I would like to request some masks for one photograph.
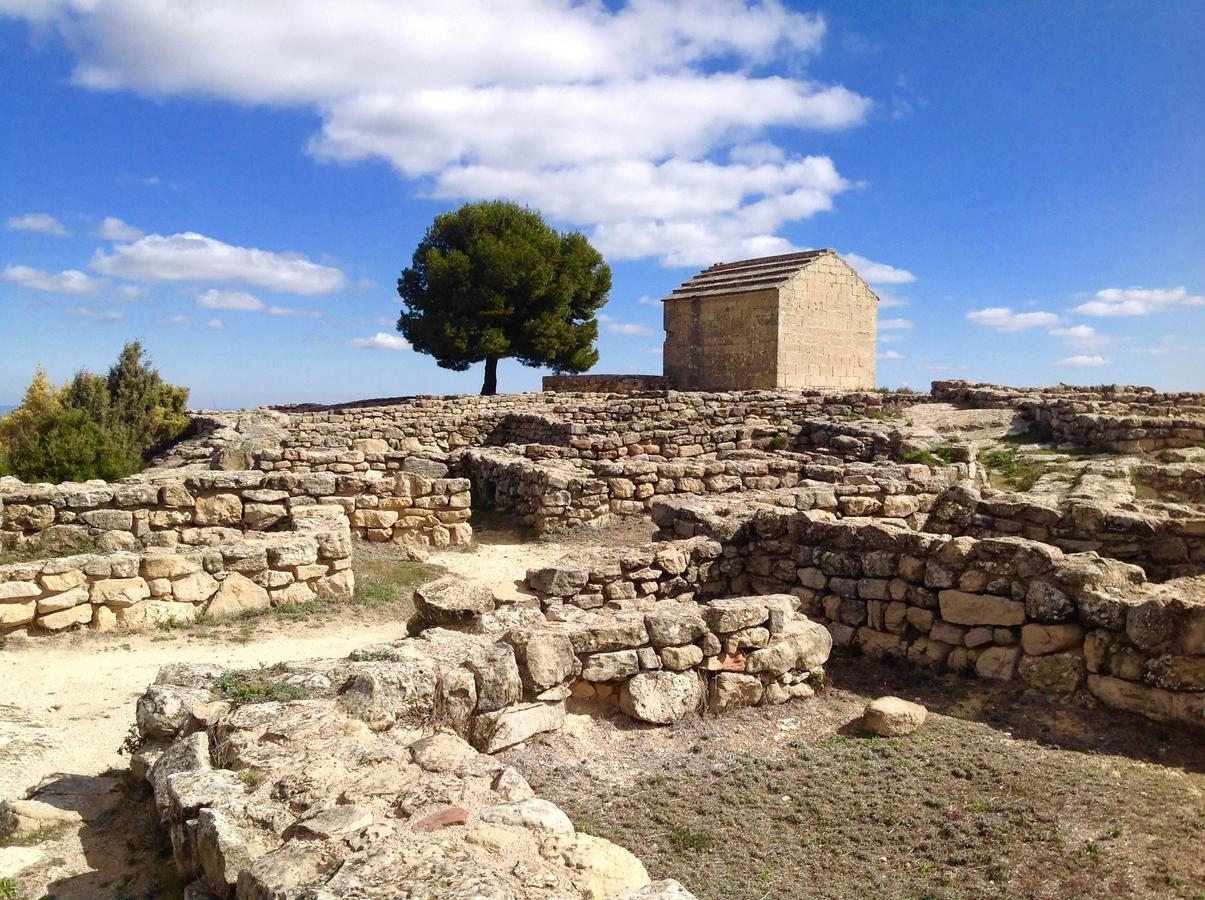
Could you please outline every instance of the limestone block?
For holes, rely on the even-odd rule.
[[[176,579],[172,583],[172,594],[176,600],[183,603],[202,604],[209,600],[217,591],[220,583],[205,571],[197,571]]]
[[[1019,672],[1023,680],[1032,687],[1043,692],[1062,695],[1071,695],[1080,687],[1086,674],[1085,659],[1077,653],[1056,653],[1040,656],[1023,656],[1020,661]]]
[[[712,687],[711,708],[716,712],[756,705],[761,701],[764,691],[763,683],[755,676],[729,672],[721,672],[716,677]]]
[[[85,584],[87,579],[85,574],[79,569],[72,568],[60,573],[44,574],[39,579],[46,591],[55,593],[64,592]]]
[[[92,618],[92,607],[89,603],[84,604],[41,615],[34,621],[37,626],[48,631],[59,631],[77,625],[90,625]]]
[[[1025,603],[1004,597],[986,594],[974,594],[952,589],[939,591],[938,597],[942,618],[948,622],[964,625],[1021,625],[1025,620]]]
[[[722,634],[732,633],[743,628],[760,625],[768,619],[768,611],[766,605],[755,598],[732,598],[713,601],[702,609],[703,618],[712,631]]]
[[[270,596],[265,589],[243,575],[236,572],[230,572],[221,583],[217,591],[209,602],[206,612],[212,615],[223,617],[231,616],[246,610],[265,609],[270,606]]]
[[[991,646],[981,652],[975,661],[976,672],[982,677],[994,680],[1000,680],[1005,681],[1013,678],[1021,651],[1019,647],[1011,647]]]
[[[1058,652],[1079,646],[1083,642],[1084,630],[1079,624],[1042,625],[1030,623],[1022,627],[1021,644],[1024,653],[1035,656]]]
[[[238,525],[243,519],[243,501],[235,494],[216,494],[210,497],[198,497],[193,512],[193,521],[198,525]]]
[[[39,597],[43,592],[42,588],[34,581],[9,581],[0,583],[0,603],[16,600],[22,600]]]
[[[150,588],[142,577],[128,577],[101,580],[93,583],[91,590],[91,603],[117,608],[128,607],[150,598]]]
[[[585,680],[594,682],[618,680],[636,674],[640,668],[636,650],[628,650],[599,653],[588,656],[583,662],[581,676]]]
[[[44,597],[37,601],[37,608],[39,615],[59,612],[89,602],[90,595],[87,587],[81,584],[64,592]],[[89,620],[91,614],[89,609]]]
[[[563,701],[552,704],[535,703],[515,705],[495,712],[484,713],[476,717],[473,729],[473,744],[482,752],[493,753],[522,742],[537,734],[559,729],[564,724],[565,710]]]

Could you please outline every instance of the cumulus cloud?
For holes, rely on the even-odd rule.
[[[165,320],[167,324],[178,326],[187,326],[191,324],[191,319],[187,316],[182,314],[178,314],[170,317]]]
[[[142,299],[149,295],[150,289],[143,285],[122,285],[117,290],[118,295],[121,299],[134,301]]]
[[[103,240],[124,242],[137,240],[144,235],[143,231],[115,217],[105,217],[95,232],[95,236]]]
[[[1160,289],[1130,288],[1126,289],[1110,288],[1097,291],[1093,299],[1073,308],[1072,312],[1095,316],[1145,316],[1174,307],[1205,307],[1205,295],[1192,295],[1184,286],[1174,288]]]
[[[1111,346],[1118,341],[1115,337],[1101,333],[1091,326],[1082,324],[1060,328],[1055,328],[1050,330],[1049,334],[1059,339],[1073,348],[1087,351],[1102,349]]]
[[[206,323],[206,327],[216,330],[224,328],[224,324],[222,320],[217,318],[213,318]]]
[[[1059,360],[1057,364],[1062,366],[1083,367],[1097,367],[1109,364],[1111,361],[1099,355],[1075,355]]]
[[[914,327],[913,323],[909,320],[902,318],[894,318],[892,319],[883,319],[878,321],[878,328],[881,330],[901,330],[910,329]]]
[[[894,361],[903,360],[907,357],[893,350],[889,350],[879,354],[877,359],[889,361]]]
[[[307,146],[316,157],[344,161],[382,158],[431,197],[463,199],[505,196],[543,209],[555,218],[587,229],[605,252],[616,258],[659,256],[669,265],[691,265],[794,248],[774,233],[782,226],[831,208],[835,197],[850,186],[826,157],[794,157],[770,139],[786,131],[850,129],[866,121],[872,101],[843,86],[812,81],[801,73],[809,58],[819,51],[827,28],[821,15],[791,10],[776,0],[639,0],[621,5],[550,0],[453,0],[435,5],[414,0],[295,0],[284,17],[274,5],[217,0],[201,4],[123,0],[95,4],[38,0],[45,19],[57,8],[57,23],[78,53],[74,81],[97,90],[129,89],[154,96],[201,95],[237,102],[295,106],[315,110],[322,124]]]
[[[78,270],[72,269],[64,270],[58,273],[52,273],[22,265],[7,265],[0,276],[4,280],[32,290],[54,293],[77,295],[94,293],[107,283],[103,280],[94,278]]]
[[[151,234],[130,243],[116,244],[111,253],[98,250],[92,260],[92,267],[100,272],[137,281],[154,283],[176,281],[239,282],[273,291],[301,294],[322,294],[344,288],[347,278],[339,269],[315,263],[297,254],[274,252],[231,245],[194,232],[186,232],[167,236]]]
[[[264,309],[266,305],[262,300],[247,292],[226,290],[210,289],[199,295],[196,300],[198,306],[209,309],[217,309],[247,311],[259,311]]]
[[[6,228],[13,230],[34,232],[41,233],[57,237],[67,237],[72,233],[54,216],[43,213],[28,213],[23,215],[9,217],[6,221]]]
[[[1015,312],[1009,307],[989,307],[981,310],[968,312],[965,317],[972,323],[992,328],[1002,332],[1017,332],[1036,327],[1050,327],[1059,324],[1060,320],[1059,316],[1053,313],[1043,311],[1027,312]]]
[[[347,341],[347,346],[356,348],[381,349],[399,351],[411,349],[409,342],[397,335],[384,332],[379,332],[370,337],[362,338],[355,338]]]
[[[916,277],[910,271],[870,260],[856,253],[845,253],[844,258],[858,273],[865,281],[873,285],[894,285],[916,282]]]
[[[124,318],[125,313],[119,310],[97,309],[84,306],[69,309],[68,314],[75,318],[85,320],[91,320],[104,322],[115,321]]]

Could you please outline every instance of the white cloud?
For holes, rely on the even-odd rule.
[[[893,350],[889,350],[882,353],[878,354],[878,359],[892,361],[904,360],[907,357]]]
[[[879,299],[878,307],[881,309],[890,308],[901,308],[909,305],[909,301],[895,294],[887,288],[879,286],[875,286],[875,292]]]
[[[1060,318],[1056,314],[1042,311],[1020,313],[1014,311],[1009,307],[990,307],[980,310],[968,312],[965,317],[974,324],[982,325],[1003,332],[1017,332],[1036,327],[1049,327],[1059,324]]]
[[[877,341],[880,343],[897,343],[903,341],[904,336],[899,334],[881,334],[877,336]]]
[[[1086,351],[1103,349],[1117,343],[1117,338],[1101,333],[1091,326],[1087,325],[1075,325],[1062,328],[1055,328],[1050,330],[1049,334],[1059,339],[1073,348]]]
[[[633,336],[651,336],[657,332],[651,327],[636,323],[631,323],[619,321],[606,314],[599,314],[598,319],[603,325],[604,330],[610,333]]]
[[[101,239],[111,241],[133,241],[140,238],[145,234],[141,230],[115,217],[105,217],[95,232],[95,236]]]
[[[270,306],[267,310],[268,315],[275,316],[288,317],[307,318],[316,319],[321,317],[322,313],[316,310],[309,310],[276,306]]]
[[[662,307],[662,300],[653,297],[649,295],[643,295],[635,301],[640,305],[658,308]]]
[[[217,309],[247,311],[259,311],[265,308],[264,302],[250,293],[238,291],[211,289],[199,295],[196,300],[198,306],[209,309]]]
[[[186,326],[191,324],[191,320],[187,315],[179,314],[170,317],[165,320],[167,324],[179,326]]]
[[[69,315],[75,318],[87,320],[104,321],[115,321],[124,318],[125,313],[118,310],[103,310],[81,306],[68,311]]]
[[[118,288],[118,294],[122,299],[131,300],[139,300],[144,298],[149,295],[150,291],[148,287],[141,285],[123,285]]]
[[[1167,289],[1155,289],[1133,288],[1126,289],[1110,288],[1097,291],[1093,299],[1073,308],[1072,312],[1095,316],[1144,316],[1177,306],[1205,307],[1205,295],[1190,295],[1184,286]]]
[[[822,15],[793,11],[777,0],[634,0],[626,5],[545,0],[451,0],[436,5],[413,0],[293,0],[285,17],[271,4],[215,0],[202,4],[114,2],[61,2],[57,22],[78,52],[75,83],[101,90],[130,89],[154,96],[188,95],[313,109],[322,121],[308,148],[317,157],[346,161],[382,158],[432,196],[456,200],[505,196],[541,208],[559,220],[583,227],[613,257],[661,256],[669,265],[692,265],[793,248],[774,233],[781,227],[832,207],[834,197],[849,186],[826,157],[794,158],[769,138],[806,129],[834,131],[864,123],[872,102],[847,88],[808,80],[801,70],[822,44],[826,28]]]
[[[1109,364],[1111,361],[1099,355],[1076,355],[1059,360],[1058,365],[1078,367],[1097,367]]]
[[[9,217],[6,222],[6,227],[10,230],[14,230],[36,232],[58,237],[68,237],[71,233],[56,217],[43,213],[30,213],[22,215]]]
[[[206,327],[216,330],[224,328],[224,324],[223,321],[217,318],[213,318],[206,323]]]
[[[892,319],[885,319],[877,321],[879,330],[899,330],[910,329],[914,327],[913,323],[909,320],[901,318],[894,318]]]
[[[365,338],[356,338],[348,341],[347,346],[358,348],[382,349],[399,351],[411,349],[409,342],[397,335],[383,332],[379,332],[371,337]]]
[[[885,284],[889,285],[911,283],[916,281],[915,275],[909,271],[886,264],[873,261],[854,253],[845,253],[844,258],[858,273],[867,282],[874,285]]]
[[[0,278],[28,289],[54,293],[77,295],[93,293],[106,284],[104,280],[91,277],[79,270],[69,269],[54,274],[23,265],[7,265]]]
[[[301,294],[320,294],[342,289],[346,283],[346,276],[339,269],[315,263],[301,256],[230,245],[194,232],[186,232],[169,236],[147,235],[131,243],[117,244],[110,253],[98,250],[92,260],[92,267],[104,273],[144,282],[194,281],[225,282],[240,282],[273,291]]]
[[[1154,356],[1162,356],[1173,352],[1188,350],[1187,346],[1180,343],[1176,336],[1169,334],[1162,337],[1157,345],[1133,347],[1130,352],[1137,355]]]

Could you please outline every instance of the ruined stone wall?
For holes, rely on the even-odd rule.
[[[864,281],[838,255],[829,254],[811,263],[778,289],[778,344],[775,388],[872,389],[876,382],[877,298]]]
[[[1166,393],[1147,388],[1127,386],[1078,387],[1065,385],[1034,389],[1021,389],[959,381],[935,381],[932,385],[933,400],[981,408],[1014,408],[1031,422],[1037,431],[1050,433],[1055,441],[1123,453],[1150,453],[1165,449],[1205,446],[1205,394],[1197,392]]]
[[[354,576],[350,567],[351,539],[347,521],[339,509],[313,507],[313,515],[299,515],[293,532],[223,542],[207,548],[157,548],[145,551],[79,555],[0,565],[0,632],[28,626],[51,633],[79,625],[101,631],[118,626],[137,629],[170,623],[187,624],[203,613],[222,616],[289,603],[350,598],[354,589]]]
[[[603,521],[611,516],[638,516],[650,514],[656,499],[677,495],[717,495],[791,491],[790,504],[807,503],[796,508],[825,508],[844,515],[867,515],[906,518],[917,528],[937,497],[953,484],[971,477],[968,465],[958,464],[933,468],[922,465],[873,466],[815,455],[756,456],[672,461],[644,458],[597,462],[523,458],[493,449],[467,450],[455,462],[456,470],[472,481],[477,506],[516,515],[539,534]]]
[[[1053,545],[1069,553],[1091,551],[1141,567],[1152,581],[1205,573],[1205,513],[1182,507],[1151,503],[1107,504],[1079,499],[1056,499],[1046,496],[992,491],[983,497],[970,486],[958,486],[942,497],[934,506],[924,530],[947,534],[977,537],[1019,536]]]
[[[736,448],[747,442],[783,433],[788,425],[808,418],[825,417],[845,419],[889,416],[926,398],[926,394],[810,391],[735,391],[716,393],[660,391],[622,395],[579,393],[514,394],[495,397],[404,398],[393,404],[287,408],[280,415],[282,459],[300,463],[294,456],[301,452],[364,452],[365,458],[347,456],[346,465],[385,470],[387,463],[376,456],[394,453],[411,455],[491,445],[540,443],[567,447],[583,458],[610,458],[651,453],[673,458]]]
[[[187,470],[181,473],[154,472],[113,483],[98,482],[26,485],[14,479],[0,480],[0,547],[16,550],[33,544],[53,547],[94,543],[101,551],[130,550],[141,547],[210,546],[241,539],[248,534],[288,530],[296,517],[315,505],[334,504],[350,517],[355,533],[373,540],[387,540],[418,547],[469,544],[469,483],[463,479],[431,478],[407,471],[384,477],[350,474]]]
[[[670,389],[674,386],[666,376],[650,375],[615,375],[590,373],[581,375],[561,375],[543,376],[542,387],[545,392],[621,393]]]

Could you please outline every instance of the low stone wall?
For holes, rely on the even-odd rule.
[[[312,406],[284,407],[266,412],[276,416],[277,444],[288,450],[348,451],[367,446],[396,452],[424,448],[446,451],[508,443],[553,443],[572,447],[580,458],[603,459],[649,454],[675,457],[752,445],[743,443],[784,433],[787,425],[811,417],[851,418],[887,415],[928,398],[922,394],[864,392],[758,391],[707,393],[657,390],[632,393],[551,392],[490,397],[400,398],[326,407]],[[266,427],[251,417],[248,428],[259,429],[251,444],[260,445]],[[204,413],[206,417],[221,419],[221,413]]]
[[[338,508],[313,508],[313,514],[298,517],[295,532],[224,543],[203,549],[155,549],[138,552],[116,552],[104,555],[88,554],[0,565],[0,630],[7,632],[30,626],[39,631],[56,632],[80,625],[96,629],[153,627],[162,623],[190,623],[203,613],[220,616],[282,604],[352,597],[355,579],[350,566],[352,547],[347,520]]]
[[[102,550],[131,550],[146,546],[205,546],[236,540],[247,534],[287,530],[298,513],[313,505],[336,504],[350,516],[355,533],[374,541],[391,541],[416,547],[463,546],[471,541],[468,481],[454,478],[431,478],[409,471],[387,476],[320,473],[306,474],[192,470],[180,474],[153,471],[124,481],[26,485],[14,479],[0,479],[0,546],[11,550],[36,542],[52,546],[68,546],[92,540]]]
[[[992,491],[981,496],[974,488],[964,485],[953,488],[935,503],[924,529],[937,533],[983,537],[1018,536],[1050,544],[1068,552],[1090,551],[1142,567],[1149,579],[1159,580],[1205,573],[1205,513],[1182,507],[1136,502],[1123,505]]]
[[[1039,432],[1047,432],[1058,442],[1122,453],[1150,453],[1165,449],[1205,446],[1205,394],[1196,392],[1164,393],[1148,388],[1124,386],[1098,387],[1078,387],[1063,385],[1051,388],[1021,389],[956,381],[937,381],[932,384],[933,400],[981,408],[1012,408],[1028,419]]]
[[[1006,681],[1018,677],[1037,690],[1066,697],[1089,696],[1108,705],[1205,729],[1205,577],[1178,579],[1159,586],[1147,584],[1140,569],[1090,554],[1067,555],[1049,546],[1019,538],[953,538],[855,520],[822,520],[807,512],[760,511],[736,541],[743,569],[770,573],[766,586],[782,586],[800,599],[800,612],[827,622],[837,645],[852,645],[871,655],[892,657],[938,671],[972,672],[981,677]]]
[[[974,474],[970,465],[962,463],[933,467],[919,464],[887,466],[852,463],[816,454],[746,455],[738,451],[715,458],[668,461],[651,457],[599,462],[579,462],[543,456],[541,447],[524,448],[538,460],[491,449],[465,451],[454,461],[454,468],[472,481],[478,505],[516,515],[539,533],[601,522],[612,516],[649,515],[656,500],[669,496],[768,492],[790,489],[812,495],[814,500],[799,508],[827,508],[848,515],[867,515],[906,518],[917,528],[939,494]]]
[[[586,374],[584,375],[560,375],[544,376],[542,380],[542,389],[547,392],[616,393],[628,393],[642,391],[666,390],[673,388],[667,376],[649,375],[622,375]]]

